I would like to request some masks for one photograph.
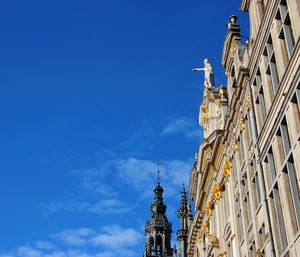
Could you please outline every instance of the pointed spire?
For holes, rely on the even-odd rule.
[[[158,160],[157,167],[157,179],[159,185],[160,183],[160,160]]]
[[[182,212],[186,212],[187,210],[187,195],[185,189],[185,185],[184,182],[182,186],[181,197],[181,208],[180,208]]]

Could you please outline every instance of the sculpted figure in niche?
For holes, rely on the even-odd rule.
[[[192,71],[194,72],[203,71],[205,72],[204,85],[206,88],[211,89],[215,86],[214,79],[213,69],[208,59],[204,59],[204,68],[194,68]]]

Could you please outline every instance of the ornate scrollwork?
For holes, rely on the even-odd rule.
[[[210,243],[215,244],[219,243],[219,241],[217,237],[213,234],[212,234],[208,236],[208,238],[210,242]]]
[[[236,139],[234,139],[232,144],[232,148],[233,152],[236,152],[238,149],[238,140]]]
[[[230,176],[230,172],[232,167],[232,159],[228,157],[225,161],[223,167],[221,171],[224,177],[228,177]]]
[[[249,98],[247,98],[245,104],[245,105],[248,111],[251,107],[251,99]]]
[[[245,125],[245,121],[244,117],[241,117],[240,120],[239,127],[242,132],[245,128],[247,126]]]
[[[206,123],[209,115],[208,108],[207,106],[202,105],[201,108],[201,123],[204,124]]]
[[[217,184],[213,184],[215,185],[213,186],[211,194],[212,194],[212,198],[216,201],[220,200],[222,197],[222,184],[220,183],[215,183]]]
[[[205,212],[208,217],[211,217],[212,216],[212,212],[214,208],[214,203],[211,201],[207,203],[206,207]]]
[[[202,229],[205,235],[208,235],[210,232],[210,227],[209,220],[207,220],[203,223],[202,228]]]

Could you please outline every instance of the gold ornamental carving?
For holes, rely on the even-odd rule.
[[[232,160],[231,158],[227,158],[224,163],[223,167],[221,171],[224,177],[229,177],[230,175],[230,174],[232,167]]]
[[[204,124],[206,123],[209,115],[208,108],[207,106],[202,105],[201,108],[201,123]]]
[[[238,140],[236,139],[234,139],[232,144],[232,148],[233,152],[236,152],[238,149]]]
[[[227,252],[225,251],[221,253],[220,253],[216,256],[221,257],[227,256]]]
[[[245,104],[247,110],[250,110],[251,106],[251,99],[249,98],[247,98]]]
[[[212,198],[216,201],[220,200],[222,197],[222,187],[221,183],[215,183],[217,184],[213,184],[215,185],[213,186],[211,194],[212,194]]]
[[[219,241],[217,237],[213,234],[212,234],[208,236],[210,243],[215,244],[219,243]]]
[[[258,248],[256,252],[256,256],[260,257],[264,256],[263,255],[261,248]]]
[[[209,220],[206,220],[203,224],[202,229],[205,235],[208,235],[210,232],[210,227]]]
[[[245,123],[245,119],[242,117],[241,117],[239,125],[240,130],[243,131],[244,130],[246,126]]]
[[[211,200],[210,202],[208,202],[206,207],[205,212],[208,217],[211,217],[212,215],[212,213],[214,208],[214,204]]]

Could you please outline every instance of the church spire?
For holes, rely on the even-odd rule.
[[[190,218],[191,213],[190,206],[187,201],[187,194],[185,189],[185,185],[183,183],[181,194],[181,202],[180,207],[178,210],[178,217],[180,221],[180,228],[177,232],[177,238],[179,245],[179,257],[187,257],[187,248],[188,230]]]
[[[172,224],[168,220],[165,214],[167,208],[163,200],[163,194],[164,190],[160,183],[160,162],[158,161],[157,179],[157,183],[154,190],[154,200],[151,205],[151,217],[148,221],[145,227],[146,243],[144,257],[173,257],[174,250],[171,246],[171,242]]]

